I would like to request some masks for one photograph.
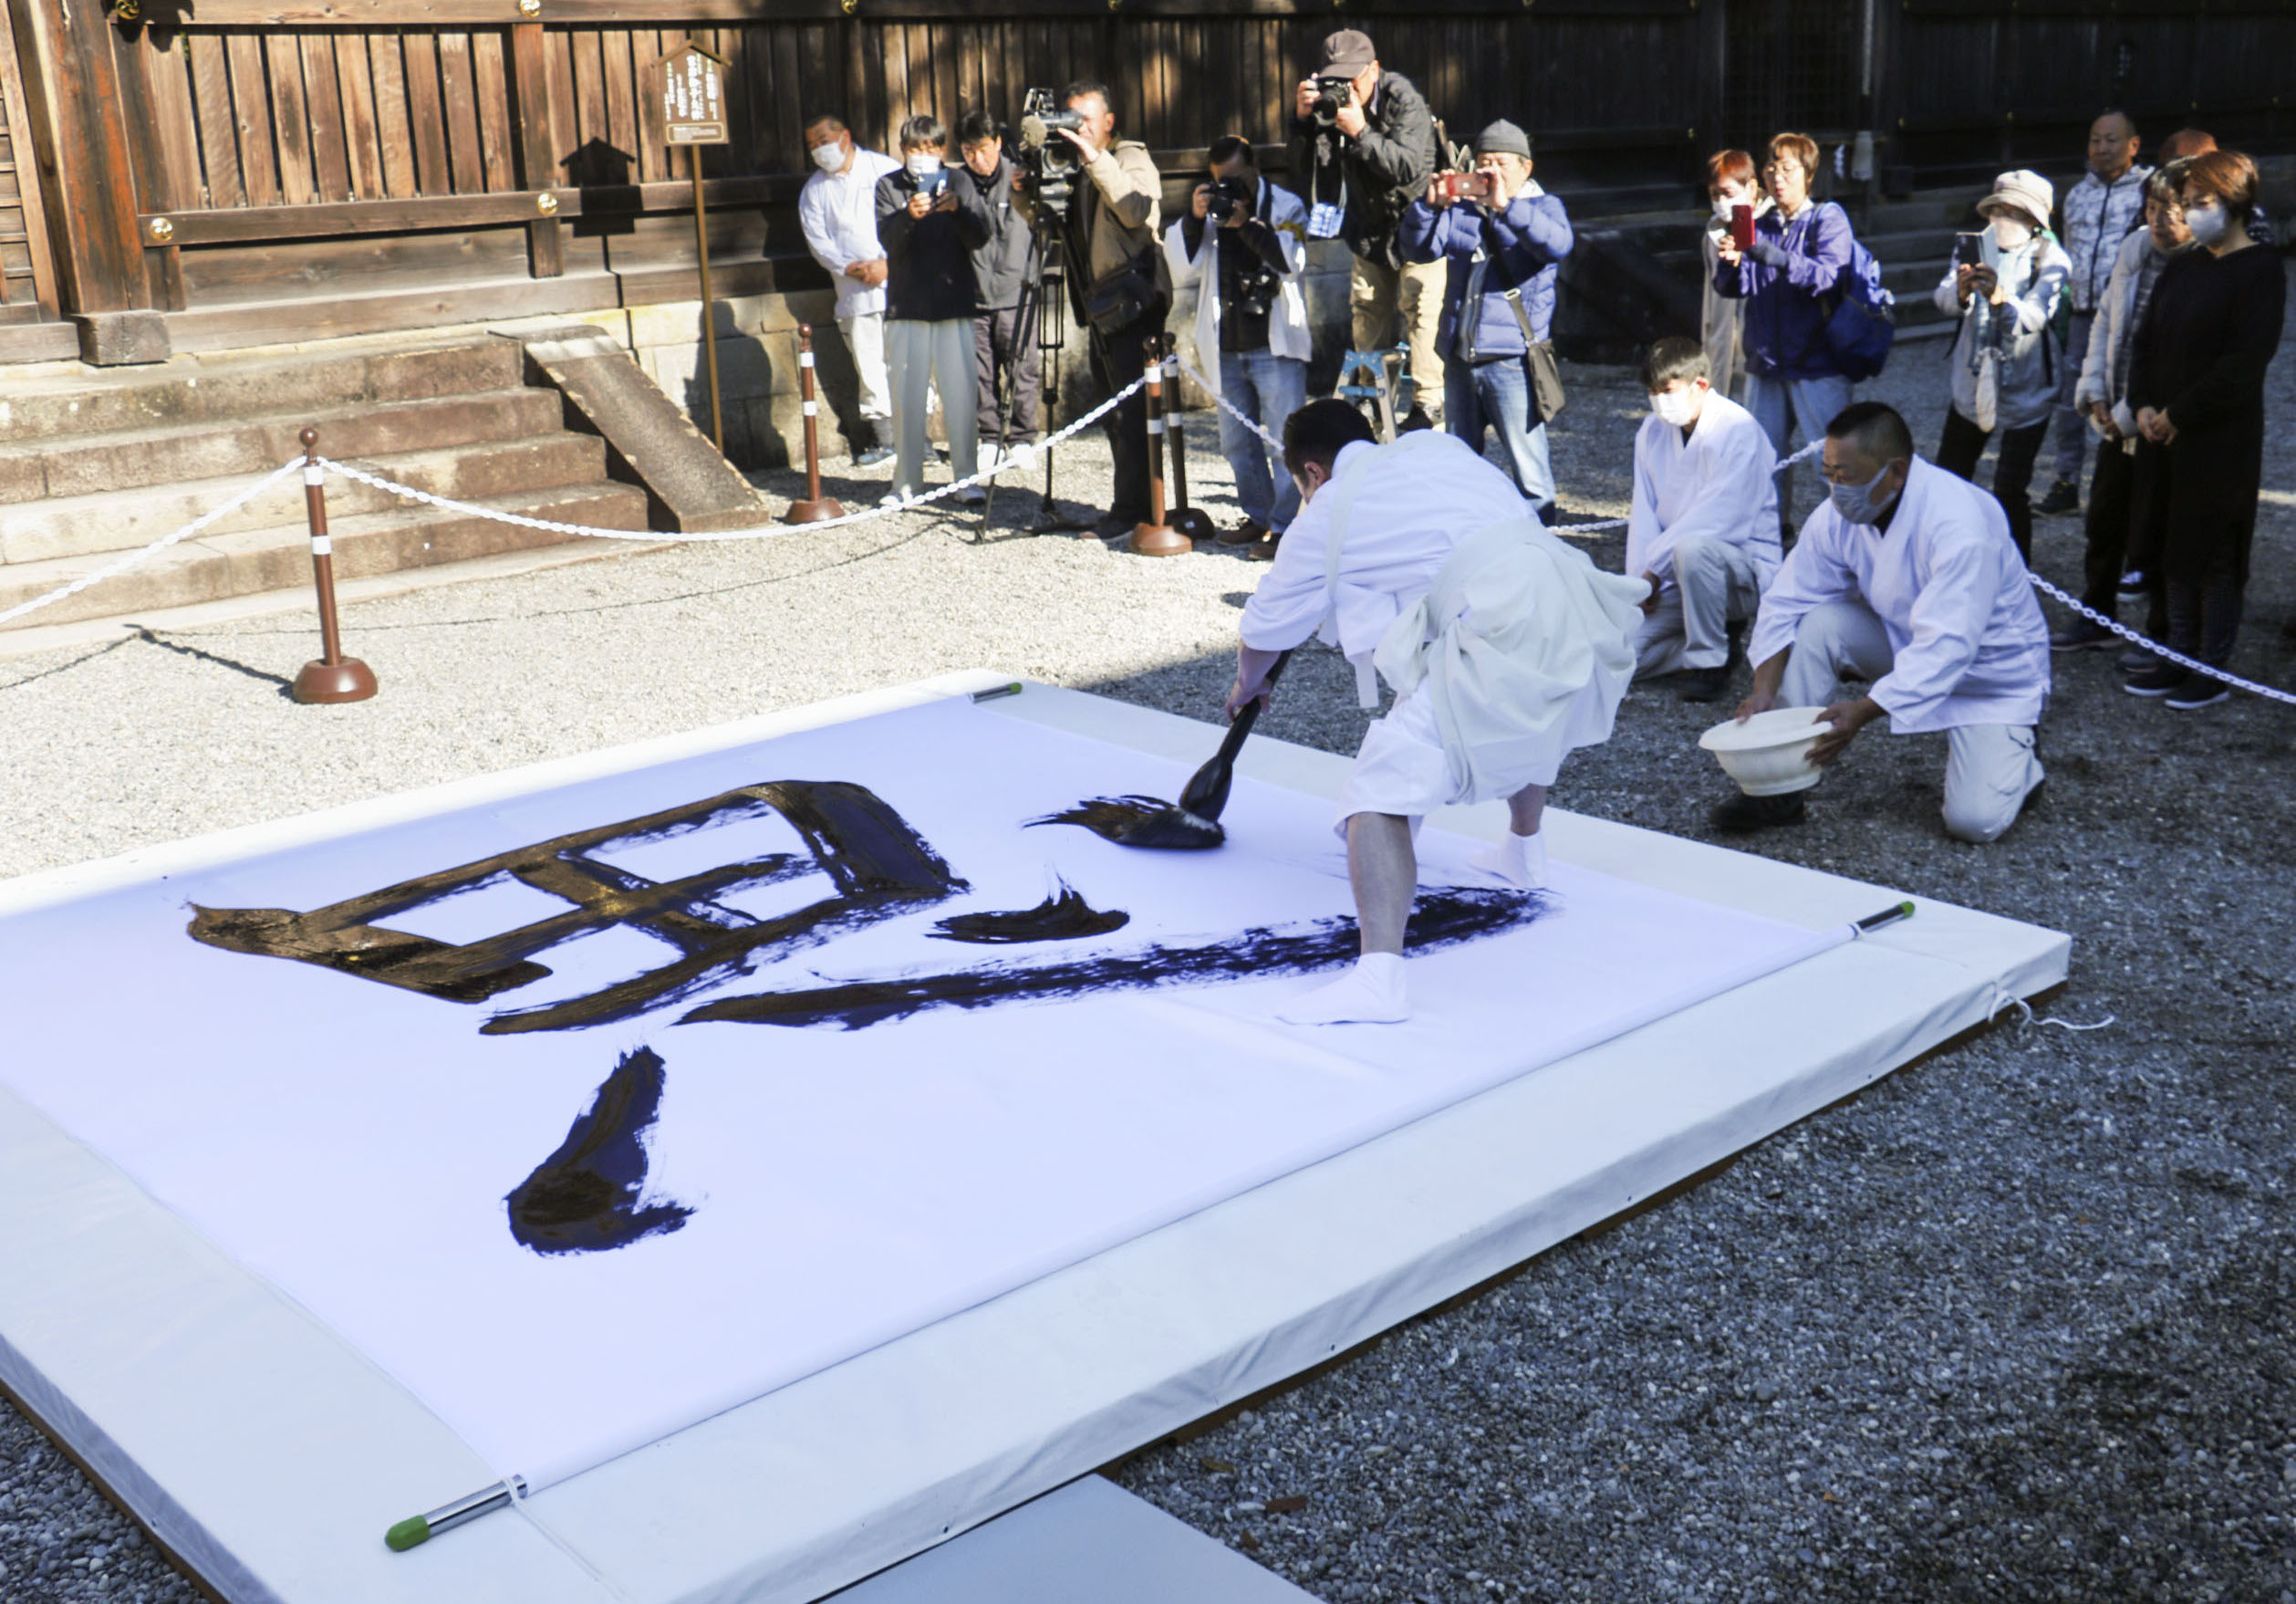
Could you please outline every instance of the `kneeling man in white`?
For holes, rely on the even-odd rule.
[[[1968,842],[1990,842],[2007,831],[2044,776],[2033,737],[2051,687],[2048,631],[2000,505],[1990,495],[1916,456],[1903,417],[1880,402],[1854,402],[1828,424],[1823,457],[1831,499],[1812,514],[1762,600],[1748,651],[1756,666],[1752,692],[1737,711],[1741,720],[1777,706],[1817,706],[1832,729],[1809,754],[1819,766],[1837,758],[1865,724],[1886,713],[1898,734],[1944,731],[1950,740],[1942,811],[1948,834]],[[1800,821],[1805,809],[1802,792],[1780,797],[1737,796],[1713,810],[1716,828],[1740,831]],[[1868,682],[1865,695],[1841,700],[1843,675]]]
[[[1377,706],[1377,670],[1398,693],[1387,714],[1371,724],[1343,791],[1339,813],[1359,922],[1362,957],[1348,975],[1278,1010],[1291,1023],[1393,1022],[1408,1016],[1401,952],[1418,877],[1413,837],[1423,816],[1439,807],[1506,797],[1512,828],[1500,846],[1473,861],[1506,884],[1529,891],[1543,884],[1545,857],[1540,828],[1544,797],[1567,751],[1606,739],[1630,675],[1644,583],[1599,571],[1584,555],[1546,530],[1508,477],[1451,435],[1418,431],[1381,447],[1360,412],[1335,399],[1295,411],[1285,428],[1285,462],[1304,504],[1244,612],[1230,716],[1265,693],[1264,678],[1279,656],[1320,631],[1355,663],[1363,706]]]
[[[1642,374],[1654,413],[1636,433],[1625,572],[1652,585],[1636,645],[1636,677],[1678,674],[1681,701],[1713,702],[1728,689],[1729,628],[1751,619],[1782,558],[1775,483],[1776,453],[1765,431],[1746,409],[1711,391],[1709,359],[1699,340],[1673,336],[1656,342],[1645,355]]]

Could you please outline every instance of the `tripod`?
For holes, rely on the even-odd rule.
[[[1049,437],[1059,392],[1059,363],[1065,339],[1065,252],[1047,239],[1060,225],[1060,218],[1047,219],[1040,210],[1034,228],[1015,322],[1015,349],[1023,350],[1034,339],[1041,363],[1039,425]],[[1036,516],[1027,526],[1027,533],[1073,532],[1088,526],[1059,515],[1054,495],[1054,448],[1048,442],[1041,448],[1045,479]],[[1008,370],[998,376],[997,390],[1001,422],[996,448],[1001,469],[1008,451],[1014,421],[1017,375]],[[998,481],[990,479],[978,537],[985,540]]]

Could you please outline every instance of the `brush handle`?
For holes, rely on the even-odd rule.
[[[1217,753],[1198,770],[1181,794],[1179,807],[1208,821],[1215,821],[1224,807],[1232,780],[1232,764],[1241,747],[1252,728],[1264,703],[1256,696],[1234,716]],[[1279,655],[1262,681],[1262,692],[1272,688],[1282,673],[1289,659],[1289,651]]]
[[[1231,763],[1265,704],[1262,697],[1276,683],[1288,661],[1289,651],[1277,657],[1262,681],[1262,696],[1250,701],[1232,721],[1216,756],[1221,763]]]

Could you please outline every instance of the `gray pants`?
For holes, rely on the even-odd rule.
[[[2036,753],[2033,727],[1972,724],[1950,729],[1943,810],[1946,833],[1960,840],[1981,844],[1999,838],[2016,819],[2026,797],[2046,777]],[[1869,682],[1889,672],[1895,656],[1882,620],[1860,600],[1843,600],[1820,605],[1803,618],[1781,687],[1781,706],[1826,706],[1842,698],[1841,678],[1845,673]]]
[[[2052,414],[2049,445],[2055,478],[2069,482],[2078,490],[2082,486],[2093,434],[2081,411],[2073,404],[2074,394],[2094,320],[2093,312],[2073,311],[2065,348],[2062,354],[2057,404]]]
[[[1744,547],[1711,538],[1692,536],[1678,544],[1672,559],[1676,584],[1662,594],[1655,611],[1647,616],[1636,640],[1637,678],[1723,666],[1729,658],[1728,625],[1751,618],[1759,608],[1761,589],[1758,567]]]
[[[1038,436],[1043,366],[1036,336],[1037,307],[1030,306],[1026,327],[1023,328],[1022,308],[1016,307],[977,312],[972,324],[978,391],[978,433],[982,443],[997,443],[1005,439],[1005,416],[1000,406],[999,374],[1010,372],[1010,444],[1032,442]]]

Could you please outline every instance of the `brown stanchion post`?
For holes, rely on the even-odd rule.
[[[1163,370],[1171,401],[1166,422],[1166,432],[1169,444],[1173,504],[1168,521],[1171,526],[1196,542],[1214,537],[1218,532],[1209,515],[1190,505],[1186,466],[1186,440],[1181,418],[1179,366],[1174,337],[1168,332],[1163,338],[1164,348]]]
[[[837,500],[823,496],[820,482],[816,371],[811,324],[799,324],[799,375],[807,484],[805,498],[794,502],[784,516],[784,521],[801,524],[844,516],[845,510]]]
[[[701,340],[707,372],[712,425],[712,441],[722,456],[724,446],[714,325],[714,302],[707,233],[701,146],[689,145],[689,161],[691,182],[699,264],[699,286],[701,301]]]
[[[1145,342],[1146,354],[1148,455],[1149,473],[1150,520],[1136,526],[1128,547],[1137,555],[1158,557],[1187,554],[1194,549],[1192,541],[1167,525],[1163,460],[1164,419],[1162,399],[1160,339],[1151,335]]]
[[[365,662],[342,655],[331,554],[324,496],[324,471],[317,457],[317,431],[306,427],[299,436],[305,450],[304,484],[323,648],[322,659],[305,664],[291,687],[294,700],[303,703],[350,703],[372,697],[379,688],[374,674]]]

